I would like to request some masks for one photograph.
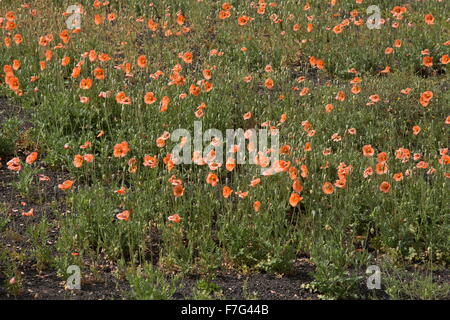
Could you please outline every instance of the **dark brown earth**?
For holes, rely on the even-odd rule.
[[[220,273],[212,282],[218,286],[216,297],[233,300],[257,299],[266,300],[318,300],[318,295],[310,292],[307,288],[302,288],[303,284],[311,283],[312,279],[309,273],[314,271],[314,266],[307,258],[298,258],[295,263],[294,269],[292,273],[288,275],[260,274],[243,275],[234,272],[226,273]],[[196,287],[197,282],[200,278],[197,276],[190,276],[183,281],[182,286],[173,296],[177,299],[188,299],[196,293],[192,289]]]

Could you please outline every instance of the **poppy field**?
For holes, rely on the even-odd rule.
[[[450,299],[450,134],[450,5],[448,0],[275,0],[182,0],[141,1],[1,0],[0,13],[0,299]],[[242,133],[242,139],[227,143],[228,132]],[[175,157],[181,147],[184,161]]]

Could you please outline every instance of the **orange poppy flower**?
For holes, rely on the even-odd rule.
[[[188,64],[191,64],[193,60],[193,56],[192,52],[185,52],[181,57],[184,62]]]
[[[362,152],[363,150],[363,155],[366,157],[372,157],[374,154],[374,150],[372,146],[370,145],[365,145],[364,147],[363,145]]]
[[[400,149],[396,150],[396,159],[399,159],[403,161],[403,162],[407,162],[410,157],[410,150],[409,150],[405,148],[398,148]]]
[[[244,199],[248,196],[248,191],[246,192],[240,191],[236,191],[235,194],[237,194],[239,198]]]
[[[401,173],[397,173],[393,174],[393,179],[397,182],[401,181],[402,179],[403,181],[403,173],[399,172]]]
[[[137,65],[141,68],[145,68],[147,65],[147,60],[146,56],[142,55],[137,58]]]
[[[211,70],[207,69],[203,70],[202,73],[203,77],[207,80],[210,80],[212,78],[212,74]]]
[[[281,172],[287,172],[291,164],[291,162],[290,161],[278,160],[273,165],[274,171],[278,173]]]
[[[201,109],[199,109],[194,112],[194,113],[197,119],[198,118],[202,118],[204,115],[204,111]]]
[[[264,84],[267,89],[272,89],[274,85],[274,81],[270,78],[266,79]]]
[[[429,25],[433,25],[434,23],[434,16],[431,14],[426,14],[424,17],[425,23]]]
[[[123,186],[119,189],[114,191],[114,193],[121,195],[122,195],[126,194],[126,190],[124,186]]]
[[[114,154],[113,152],[114,157],[119,158],[125,157],[129,150],[129,146],[127,142],[125,141],[115,145],[114,148]]]
[[[383,163],[387,161],[388,157],[387,153],[386,152],[382,152],[378,154],[377,158],[378,162],[379,162]]]
[[[332,31],[336,34],[338,34],[342,33],[343,30],[341,25],[335,25],[337,26],[333,27]]]
[[[97,54],[95,50],[91,49],[90,51],[86,53],[85,51],[82,55],[83,59],[84,58],[87,56],[88,57],[90,62],[95,62],[95,61],[97,58]]]
[[[111,60],[111,58],[108,54],[104,53],[102,53],[98,55],[98,57],[99,61],[103,62],[107,62],[107,61]]]
[[[292,187],[294,191],[299,193],[302,192],[303,188],[302,184],[301,184],[300,180],[296,179],[293,183]]]
[[[231,12],[226,10],[221,10],[218,15],[218,18],[222,20],[229,18],[231,16]]]
[[[250,19],[248,16],[240,16],[238,19],[238,25],[243,26],[247,24]]]
[[[183,25],[185,21],[185,17],[181,14],[179,14],[178,13],[177,18],[176,20],[178,25]]]
[[[7,162],[8,169],[12,171],[18,172],[22,169],[21,162],[20,158],[16,157]]]
[[[86,141],[84,144],[80,145],[80,149],[89,149],[92,145],[93,144],[89,141]]]
[[[373,168],[371,167],[369,167],[365,169],[363,174],[364,178],[366,178],[372,175],[373,175]]]
[[[42,35],[39,39],[39,44],[40,46],[44,46],[44,47],[48,45],[49,41],[47,37],[43,36]]]
[[[74,182],[75,181],[69,180],[64,181],[61,185],[60,183],[58,186],[58,188],[62,190],[68,190],[73,186]]]
[[[412,89],[410,88],[405,88],[407,89],[402,89],[400,92],[403,94],[407,95],[410,94],[410,93]]]
[[[232,6],[230,3],[226,2],[222,4],[222,9],[225,10],[231,10]]]
[[[179,197],[183,196],[185,188],[180,184],[178,184],[173,187],[173,193],[175,197]]]
[[[103,20],[103,19],[102,15],[98,14],[97,13],[94,17],[94,22],[97,26],[98,25],[102,24]]]
[[[290,179],[292,180],[296,180],[297,179],[298,171],[294,166],[291,166],[288,171]]]
[[[197,96],[200,94],[201,90],[201,88],[193,84],[192,84],[189,89],[189,91],[192,95]]]
[[[98,67],[99,68],[95,68],[93,72],[94,72],[94,75],[97,80],[101,80],[105,79],[104,69],[103,71],[103,69]]]
[[[71,58],[70,60],[70,57],[66,56],[62,58],[61,63],[62,66],[67,66],[70,62]]]
[[[347,130],[348,134],[353,135],[355,135],[357,132],[355,128],[350,128]]]
[[[157,98],[155,97],[153,92],[147,92],[144,97],[144,103],[147,104],[152,104],[157,101]]]
[[[10,11],[6,12],[5,16],[8,22],[9,21],[15,21],[16,17],[15,19],[15,13],[13,11]]]
[[[292,207],[296,207],[301,200],[304,198],[302,197],[297,193],[293,193],[290,195],[289,202]]]
[[[253,203],[253,207],[255,211],[255,212],[259,212],[260,211],[261,203],[260,201],[256,201]]]
[[[252,180],[250,184],[250,186],[255,187],[261,182],[261,179],[260,178],[256,178]]]
[[[449,165],[450,163],[450,155],[444,154],[443,154],[439,160],[438,159],[439,164],[444,165]]]
[[[375,103],[380,101],[380,99],[379,95],[375,94],[376,95],[371,95],[369,98],[371,101]]]
[[[424,107],[426,107],[430,104],[429,103],[433,97],[433,93],[431,91],[427,91],[423,93],[422,94],[419,100],[420,104]]]
[[[422,95],[421,97],[425,100],[431,100],[433,97],[433,92],[431,91],[425,91]]]
[[[246,76],[243,78],[243,81],[247,83],[252,82],[250,81],[254,78],[250,75]]]
[[[66,30],[62,31],[59,35],[60,39],[62,40],[64,44],[67,44],[68,43],[70,39],[70,35],[69,30]]]
[[[392,49],[394,48],[389,47],[385,49],[385,54],[388,54],[386,55],[391,54],[392,54],[394,50]]]
[[[391,186],[388,182],[384,181],[380,184],[379,188],[381,192],[388,193],[390,191],[391,187]]]
[[[204,92],[210,92],[213,88],[213,84],[207,81],[203,81],[202,83]]]
[[[94,159],[94,155],[92,154],[87,154],[83,156],[83,158],[86,162],[91,163],[92,163]]]
[[[172,215],[168,217],[168,221],[172,222],[177,223],[177,224],[181,222],[181,217],[177,214],[173,214],[175,215]]]
[[[346,97],[344,92],[343,91],[339,91],[338,94],[337,94],[335,99],[339,101],[344,101]]]
[[[109,22],[116,20],[117,16],[115,13],[109,13],[107,17],[108,21],[111,21]]]
[[[74,67],[74,68],[71,75],[74,78],[78,78],[81,72],[81,68],[79,67]]]
[[[300,96],[304,96],[308,94],[309,90],[310,89],[306,87],[302,89],[300,93]]]
[[[325,62],[323,60],[319,59],[318,58],[316,62],[316,66],[319,70],[323,70],[325,67]]]
[[[33,208],[31,209],[27,212],[22,212],[22,216],[28,216],[26,217],[30,216],[34,216],[34,210]]]
[[[120,220],[127,221],[129,221],[130,213],[128,210],[126,210],[116,215],[116,218]]]
[[[342,189],[344,189],[346,185],[346,179],[344,178],[342,179],[340,179],[336,180],[336,181],[334,185],[336,187]]]
[[[428,56],[427,56],[423,58],[423,65],[427,67],[432,67],[433,65],[433,58]]]
[[[116,96],[116,102],[120,104],[128,105],[131,104],[131,98],[127,96],[126,95],[124,92],[118,92]]]
[[[20,83],[18,78],[16,77],[11,77],[8,82],[8,84],[11,90],[15,91],[19,90],[20,87]]]
[[[235,159],[231,158],[228,158],[226,161],[226,166],[225,166],[228,171],[233,171],[236,166],[236,162]]]
[[[155,30],[156,32],[158,28],[158,24],[152,19],[148,20],[147,26],[150,30],[155,32]]]
[[[76,168],[78,168],[82,167],[84,160],[83,156],[79,155],[81,154],[76,154],[74,158],[73,163]]]
[[[161,100],[160,104],[160,108],[159,112],[165,112],[168,108],[169,104],[171,100],[168,96],[164,96]]]
[[[309,171],[306,165],[301,165],[300,167],[301,173],[301,177],[305,179],[308,177],[309,173]]]
[[[312,151],[312,144],[310,142],[306,142],[303,149],[304,149],[305,152],[309,152]]]
[[[50,50],[46,50],[45,54],[46,60],[47,61],[48,61],[52,60],[53,54],[54,53]]]
[[[82,79],[80,83],[80,88],[84,90],[87,90],[91,88],[92,87],[92,83],[93,83],[92,79],[86,78],[88,79]]]
[[[13,70],[18,71],[16,70],[20,69],[21,65],[21,62],[19,60],[15,59],[13,61]]]
[[[429,167],[428,163],[424,161],[419,161],[421,162],[417,163],[416,167],[420,169],[427,169]]]
[[[383,70],[380,71],[381,74],[386,74],[390,72],[391,71],[391,67],[390,66],[386,66]]]
[[[284,145],[282,146],[281,146],[279,151],[281,155],[282,154],[289,154],[291,149],[292,148],[288,145]]]
[[[376,164],[376,172],[379,176],[380,175],[387,173],[388,169],[388,165],[384,162],[380,162]]]
[[[37,152],[33,152],[29,155],[28,155],[25,162],[30,165],[34,163],[37,159],[38,158],[38,154]]]
[[[397,17],[400,16],[408,10],[404,7],[399,6],[395,6],[391,11],[392,14]]]
[[[219,180],[217,176],[218,175],[214,175],[216,174],[210,172],[207,177],[206,182],[212,186],[214,187],[218,184]]]
[[[441,63],[444,64],[448,64],[450,62],[450,58],[448,54],[446,54],[442,56],[440,60]]]
[[[252,113],[250,112],[248,112],[243,115],[243,119],[246,120],[250,119],[252,117]]]
[[[224,186],[222,192],[223,197],[225,198],[229,198],[233,191],[230,187],[226,186]]]
[[[143,165],[147,167],[154,168],[157,166],[157,162],[158,162],[157,158],[152,156],[146,155],[144,158]]]
[[[20,34],[16,34],[13,39],[16,45],[18,45],[22,43],[23,41],[23,36]]]
[[[322,190],[325,194],[329,195],[333,193],[334,192],[334,188],[333,184],[329,182],[325,182],[323,186],[322,185]]]

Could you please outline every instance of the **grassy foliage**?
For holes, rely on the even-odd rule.
[[[60,217],[55,263],[61,275],[71,263],[96,260],[99,255],[134,268],[144,264],[143,271],[122,271],[132,285],[134,298],[170,298],[174,290],[160,272],[213,274],[219,270],[233,269],[242,272],[292,273],[296,255],[308,254],[316,265],[314,288],[329,298],[360,298],[361,273],[376,259],[392,259],[393,264],[422,266],[424,270],[448,267],[450,247],[449,157],[448,153],[450,92],[448,56],[449,36],[448,3],[444,1],[377,1],[384,23],[380,29],[370,29],[365,25],[367,5],[363,0],[309,1],[309,8],[293,0],[278,1],[275,5],[246,1],[229,1],[230,9],[221,1],[131,1],[112,1],[107,5],[92,1],[82,1],[81,30],[67,30],[65,11],[72,1],[35,1],[28,7],[3,0],[0,13],[17,25],[8,27],[6,18],[2,24],[0,59],[3,70],[0,91],[33,114],[33,141],[40,148],[39,160],[47,166],[65,171],[74,185],[65,191],[68,213]],[[272,176],[261,176],[257,165],[239,165],[231,171],[223,166],[213,171],[206,165],[175,165],[172,169],[168,156],[176,143],[168,139],[159,147],[156,139],[181,127],[193,132],[195,120],[201,120],[204,129],[261,128],[264,122],[277,129],[284,151],[280,158],[287,166],[285,171]],[[16,122],[11,119],[0,128],[0,157],[14,153]],[[397,280],[387,292],[396,298],[404,297],[403,290],[416,290],[414,283],[403,289]],[[30,231],[37,247],[46,227],[42,223]],[[47,265],[49,252],[36,247],[39,267]],[[124,140],[130,147],[123,157],[117,157],[113,150]],[[215,187],[205,182],[209,172],[215,172],[219,181]],[[157,163],[153,168],[144,163],[145,155],[155,156]],[[181,182],[185,194],[176,197],[172,188]],[[294,192],[304,198],[293,206],[289,200]],[[234,191],[228,199],[221,194],[226,185]],[[143,98],[152,91],[157,101],[151,104]],[[394,17],[395,6],[403,6],[407,11]],[[177,213],[182,218],[178,224],[167,219]],[[240,26],[238,17],[249,16],[247,24]],[[200,94],[192,94],[191,85],[201,87]],[[131,100],[130,104],[117,95],[122,91]],[[251,181],[259,176],[262,183],[250,187]],[[424,65],[424,57],[432,57],[432,66]],[[293,191],[293,182],[301,183],[302,190]],[[426,91],[432,91],[432,99],[422,99]],[[29,182],[19,188],[27,196]],[[230,18],[220,19],[222,11],[230,12]],[[434,16],[433,24],[426,23],[428,13]],[[332,183],[332,191],[323,189],[326,182]],[[20,44],[14,43],[19,33],[24,38]],[[203,115],[194,113],[204,103]],[[171,99],[164,111],[164,97]],[[31,177],[22,171],[23,180]]]

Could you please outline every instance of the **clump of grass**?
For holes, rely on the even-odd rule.
[[[0,125],[0,158],[5,158],[14,154],[16,150],[16,143],[19,138],[20,134],[20,129],[22,125],[21,121],[18,117],[14,116],[10,118],[1,122]]]

